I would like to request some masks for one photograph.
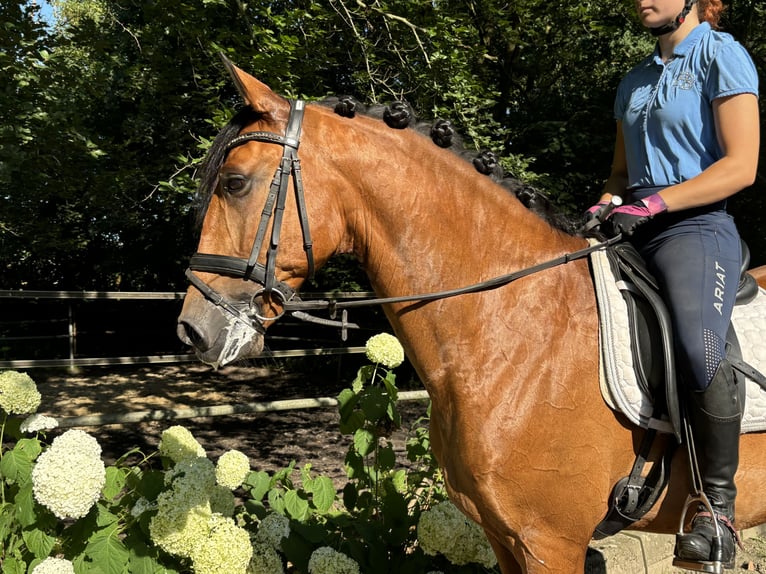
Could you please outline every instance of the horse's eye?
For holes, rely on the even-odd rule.
[[[250,182],[249,179],[242,175],[234,174],[221,175],[222,188],[226,193],[237,196],[246,193],[250,186]]]

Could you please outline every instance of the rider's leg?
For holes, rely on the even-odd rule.
[[[725,359],[725,339],[729,325],[739,277],[740,251],[739,238],[731,220],[726,214],[707,214],[683,221],[654,237],[644,248],[645,257],[662,285],[665,298],[672,315],[679,370],[688,392],[689,421],[692,427],[702,480],[702,486],[722,527],[723,563],[729,563],[734,560],[735,548],[733,532],[729,527],[733,521],[736,490],[734,479],[738,461],[741,407],[731,367]],[[693,520],[692,532],[679,538],[676,551],[679,558],[697,561],[716,559],[711,553],[711,540],[715,532],[714,522],[700,511]]]

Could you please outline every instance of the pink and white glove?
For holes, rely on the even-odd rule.
[[[631,236],[640,225],[648,221],[658,214],[667,211],[667,206],[661,196],[657,192],[631,204],[615,208],[607,218],[606,223],[603,227],[604,231],[609,238],[621,234],[625,237]]]

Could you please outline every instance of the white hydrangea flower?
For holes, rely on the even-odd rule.
[[[234,514],[236,506],[236,502],[234,494],[229,488],[217,485],[209,492],[209,499],[212,512],[220,514],[227,517],[232,517]]]
[[[177,463],[183,461],[199,457],[206,457],[205,449],[199,444],[188,429],[179,425],[174,425],[162,432],[159,448],[160,454],[169,458]]]
[[[308,569],[309,574],[359,574],[360,570],[357,562],[343,553],[337,551],[330,547],[325,546],[319,548],[313,552],[309,560]]]
[[[53,440],[51,447],[65,451],[75,451],[87,456],[96,458],[100,458],[102,450],[96,438],[84,431],[77,429],[73,429],[65,432]]]
[[[101,448],[95,438],[80,430],[69,430],[54,440],[48,450],[39,456],[32,472],[33,493],[36,500],[50,510],[59,518],[80,518],[86,515],[99,498],[106,481],[106,473],[104,464],[100,457]]]
[[[161,492],[157,499],[158,513],[150,519],[149,530],[151,540],[168,553],[187,558],[191,556],[197,546],[205,540],[209,533],[209,521],[212,515],[212,511],[205,492],[195,489],[172,490]]]
[[[397,367],[403,362],[405,357],[403,348],[398,340],[395,336],[386,333],[383,333],[372,336],[367,342],[365,348],[367,357],[371,362],[381,364],[390,369]]]
[[[248,457],[242,452],[235,450],[229,450],[220,457],[216,466],[216,479],[218,484],[233,490],[241,486],[250,471],[250,463]]]
[[[456,565],[464,565],[470,563],[477,563],[489,568],[493,567],[497,562],[488,540],[480,527],[465,516],[450,501],[445,501],[422,513],[417,526],[417,534],[420,545],[424,552],[429,555],[443,554],[449,561]]]
[[[30,574],[75,574],[75,571],[72,562],[66,559],[49,557],[44,560],[33,569]]]
[[[34,413],[40,405],[41,397],[36,385],[29,375],[15,371],[4,371],[0,373],[0,409],[4,410],[7,414],[15,414],[22,415]]]
[[[245,574],[250,563],[253,551],[248,532],[236,525],[232,519],[213,514],[208,523],[208,536],[191,552],[191,557],[195,574]]]
[[[22,421],[20,427],[21,433],[35,433],[41,431],[50,430],[58,427],[58,421],[54,418],[38,414],[32,414]]]
[[[166,485],[172,485],[172,488],[177,490],[182,489],[196,490],[202,492],[207,493],[212,490],[216,483],[216,473],[214,464],[209,459],[202,457],[198,457],[179,462],[171,469],[165,473],[164,481]]]
[[[262,542],[256,541],[253,545],[253,554],[247,570],[247,574],[284,574],[283,562],[281,556],[272,546]]]
[[[278,549],[280,548],[282,540],[288,538],[290,534],[290,528],[289,519],[282,515],[275,512],[266,515],[259,525],[255,540],[267,544],[273,548]]]

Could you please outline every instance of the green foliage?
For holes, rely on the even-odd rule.
[[[349,93],[366,102],[406,99],[424,119],[449,118],[465,136],[468,147],[496,151],[511,174],[545,190],[562,208],[576,213],[591,203],[609,172],[614,134],[611,103],[621,75],[652,49],[652,41],[633,17],[633,6],[623,0],[577,3],[473,1],[384,0],[315,2],[306,0],[235,2],[219,0],[157,1],[55,0],[57,20],[50,27],[40,20],[37,3],[29,1],[0,5],[0,251],[4,288],[166,289],[184,285],[183,268],[195,242],[191,211],[197,167],[215,133],[240,104],[217,56],[221,52],[282,94],[312,98]],[[766,77],[766,7],[753,0],[728,1],[723,25],[750,49],[763,81]],[[754,261],[760,263],[766,251],[761,193],[766,184],[761,176],[752,192],[740,194],[734,203],[743,233],[753,243]]]
[[[289,572],[305,572],[316,550],[330,547],[353,559],[363,574],[398,572],[415,574],[433,570],[468,573],[497,571],[476,563],[452,564],[438,549],[427,555],[418,539],[418,525],[422,515],[447,500],[442,475],[431,452],[428,431],[430,408],[414,423],[406,443],[406,461],[398,460],[389,436],[401,426],[395,373],[380,364],[363,364],[351,384],[339,394],[339,431],[351,438],[346,457],[347,482],[340,490],[330,477],[316,474],[309,463],[297,470],[295,462],[272,474],[250,471],[237,493],[242,503],[227,510],[213,502],[211,486],[204,477],[213,468],[187,430],[176,426],[175,442],[169,441],[166,449],[160,443],[161,458],[132,450],[104,470],[106,479],[99,498],[84,517],[77,520],[60,520],[35,498],[33,470],[40,455],[48,449],[44,430],[34,430],[29,418],[23,422],[0,411],[3,417],[0,427],[0,559],[4,571],[26,574],[50,555],[71,560],[77,574],[139,572],[148,573],[194,571],[194,559],[169,552],[165,543],[157,539],[152,524],[164,513],[171,513],[161,521],[184,529],[188,516],[174,514],[174,506],[178,504],[208,496],[212,512],[232,517],[231,527],[250,531],[257,557],[270,553],[274,561],[293,565]],[[253,560],[252,572],[274,572],[274,562]],[[485,556],[489,551],[489,544],[474,524],[472,533]],[[184,496],[167,498],[175,489]],[[45,424],[34,428],[54,426],[48,417]],[[192,530],[183,535],[197,538]]]

